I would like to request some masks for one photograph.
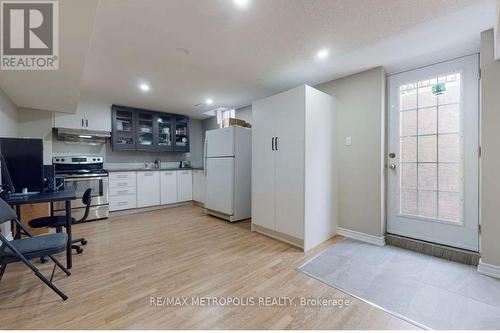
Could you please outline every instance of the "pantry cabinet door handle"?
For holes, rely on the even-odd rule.
[[[274,145],[275,139],[273,136],[272,141],[272,151],[274,151],[275,150]]]
[[[276,137],[275,140],[275,150],[278,151],[279,150],[279,146],[278,139],[280,138]]]

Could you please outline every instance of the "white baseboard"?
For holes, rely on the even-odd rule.
[[[383,236],[375,236],[344,228],[338,227],[337,230],[337,234],[341,235],[345,237],[350,238],[364,242],[372,244],[379,246],[384,246],[385,244],[385,237]]]
[[[500,279],[500,266],[498,266],[490,264],[484,263],[481,258],[477,269],[479,273],[492,277]]]

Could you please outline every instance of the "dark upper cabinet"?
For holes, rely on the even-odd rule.
[[[190,152],[190,121],[189,117],[178,115],[113,105],[112,108],[112,150],[117,151],[123,150],[128,151],[132,150],[156,152]]]
[[[190,144],[189,125],[190,119],[185,116],[180,116],[178,115],[173,117],[174,119],[174,128],[175,132],[174,151],[177,152],[190,152]]]
[[[136,150],[136,123],[135,119],[136,113],[131,109],[112,106],[112,135],[111,142],[113,150]]]
[[[155,113],[155,118],[157,138],[156,147],[156,151],[161,152],[173,152],[173,116],[169,114]]]
[[[150,112],[140,111],[136,111],[136,150],[143,151],[156,151],[156,143],[157,139],[155,134],[156,130],[156,125],[154,121],[155,118],[154,113]]]

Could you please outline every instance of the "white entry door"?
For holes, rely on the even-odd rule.
[[[388,123],[389,127],[388,144],[388,210],[387,233],[395,234],[478,252],[479,244],[478,222],[479,218],[478,206],[479,138],[479,72],[478,55],[473,55],[390,76],[388,81],[389,97]]]

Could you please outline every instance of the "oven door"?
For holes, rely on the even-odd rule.
[[[91,206],[107,205],[109,203],[108,192],[108,185],[109,179],[107,175],[92,176],[66,176],[64,181],[65,185],[65,188],[71,187],[75,188],[77,199],[72,201],[72,208],[80,208],[85,207],[82,201],[83,194],[88,188],[92,188],[91,201]],[[64,210],[64,202],[54,203],[54,210]]]

